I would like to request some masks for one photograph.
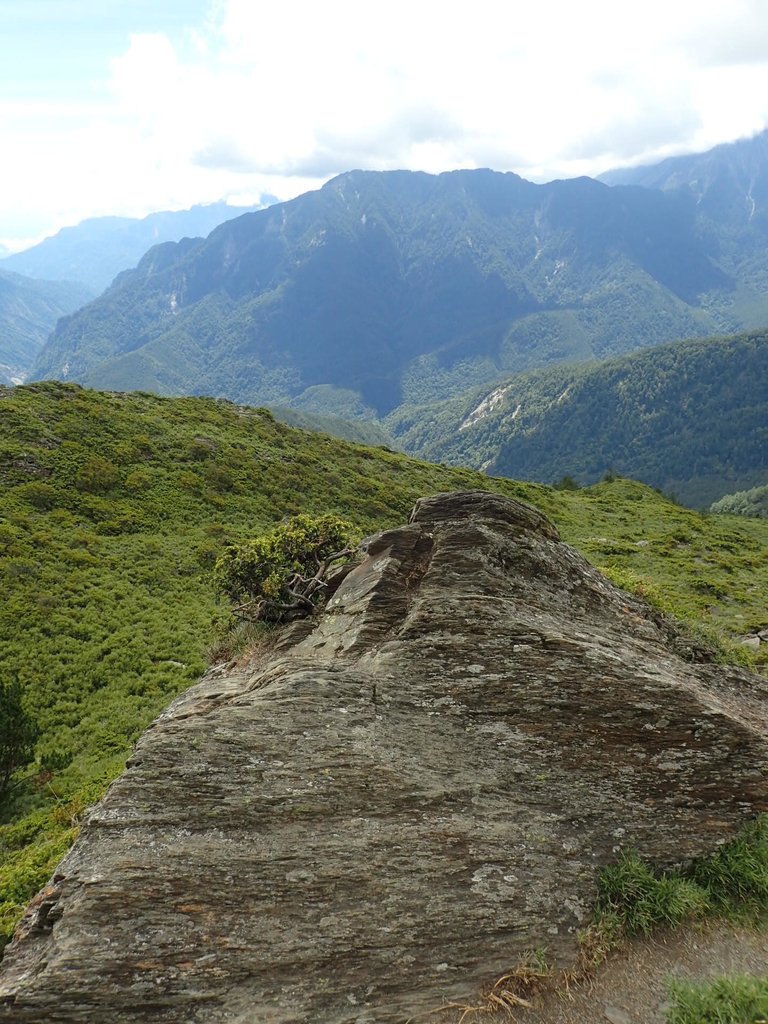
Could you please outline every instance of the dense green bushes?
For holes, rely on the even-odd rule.
[[[732,514],[753,517],[768,518],[768,485],[726,495],[711,505],[710,511],[717,514]]]
[[[0,801],[4,797],[10,785],[13,774],[32,759],[39,730],[34,720],[24,709],[22,688],[17,679],[6,682],[0,681]]]
[[[619,479],[574,491],[561,491],[418,462],[387,450],[357,446],[289,429],[263,412],[209,399],[164,399],[150,395],[100,394],[59,382],[0,391],[0,679],[17,680],[24,690],[25,710],[40,726],[32,764],[14,774],[14,785],[0,811],[0,934],[6,935],[22,906],[47,877],[72,836],[83,807],[98,796],[121,769],[132,744],[155,715],[204,671],[206,649],[216,641],[216,621],[230,616],[218,594],[212,568],[226,547],[258,539],[290,515],[332,516],[349,521],[359,535],[405,522],[417,497],[439,491],[481,487],[537,504],[591,560],[640,588],[650,586],[666,608],[695,623],[706,622],[736,634],[763,625],[768,584],[768,525],[764,520],[704,518],[633,482]],[[78,488],[84,468],[97,456],[113,466],[108,489]],[[702,580],[709,580],[720,596],[696,588]],[[241,630],[234,645],[248,640]]]

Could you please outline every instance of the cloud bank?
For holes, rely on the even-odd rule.
[[[248,201],[266,191],[285,199],[350,168],[440,170],[483,166],[515,171],[534,180],[598,173],[616,165],[654,161],[676,153],[699,150],[761,130],[768,120],[768,26],[760,0],[647,0],[643,7],[589,0],[577,4],[544,0],[532,6],[476,0],[458,5],[392,0],[385,6],[330,0],[323,4],[286,0],[281,4],[253,4],[252,0],[218,0],[206,20],[175,36],[137,32],[111,62],[111,75],[90,110],[69,111],[57,119],[16,109],[13,183],[18,195],[44,197],[49,216],[79,218],[87,213],[141,213],[232,196]]]

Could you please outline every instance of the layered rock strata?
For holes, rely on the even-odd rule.
[[[139,742],[125,772],[91,814],[76,845],[31,907],[6,958],[0,985],[0,1019],[21,1022],[194,1022],[252,1024],[374,1024],[435,1019],[424,1015],[447,1000],[470,1001],[526,949],[546,946],[552,959],[572,959],[576,932],[592,913],[599,869],[628,846],[662,866],[710,852],[768,803],[768,726],[764,683],[741,672],[682,659],[673,633],[641,604],[615,588],[561,540],[552,524],[530,506],[481,492],[439,495],[419,502],[408,525],[370,538],[363,563],[348,575],[318,621],[289,631],[274,651],[247,667],[217,667],[161,715]]]

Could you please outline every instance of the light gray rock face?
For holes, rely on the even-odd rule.
[[[448,1000],[472,1000],[526,949],[545,946],[560,963],[573,959],[576,931],[592,912],[598,871],[626,846],[665,866],[712,850],[768,803],[765,683],[740,672],[681,660],[671,631],[569,549],[543,515],[524,505],[480,492],[434,496],[418,503],[409,525],[369,540],[365,561],[347,576],[318,622],[293,628],[271,655],[246,669],[216,669],[172,705],[142,737],[126,771],[95,810],[47,889],[36,899],[7,955],[0,990],[0,1019],[21,1022],[236,1022],[240,1024],[376,1024],[417,1018]]]

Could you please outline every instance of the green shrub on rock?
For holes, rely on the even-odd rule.
[[[350,524],[336,515],[328,514],[317,517],[299,513],[263,536],[240,544],[229,544],[217,560],[214,570],[215,582],[234,604],[234,612],[241,618],[250,620],[282,621],[310,614],[326,594],[328,573],[333,565],[352,556],[354,549],[350,545]]]

